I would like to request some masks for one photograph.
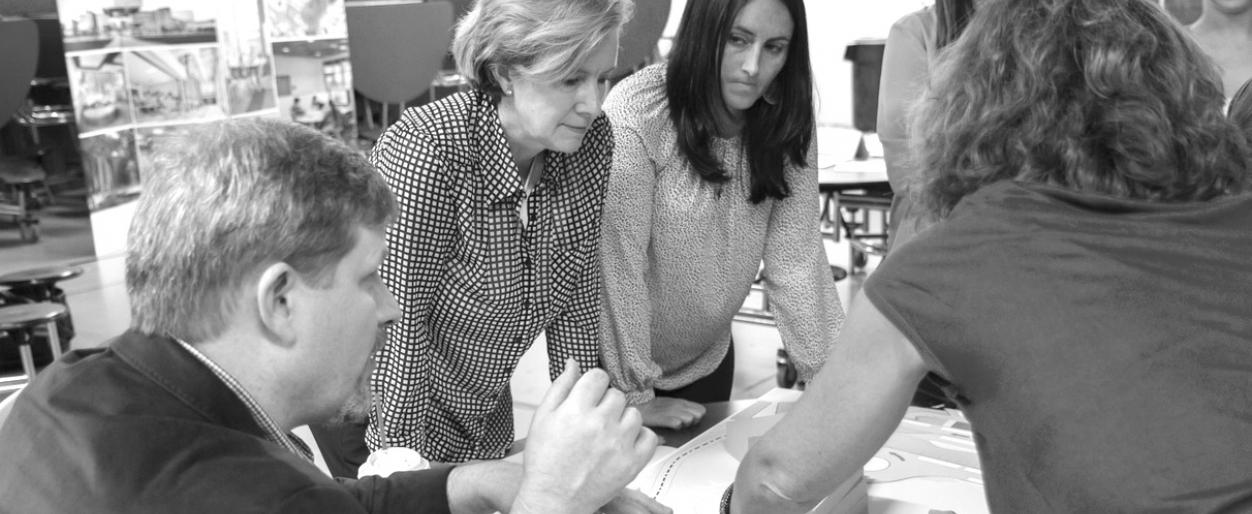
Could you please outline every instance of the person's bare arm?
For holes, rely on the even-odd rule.
[[[886,440],[898,424],[918,383],[927,370],[917,350],[905,337],[862,293],[852,303],[852,310],[823,368],[798,402],[777,425],[758,441],[744,458],[737,474],[730,511],[738,513],[805,513],[861,468]]]

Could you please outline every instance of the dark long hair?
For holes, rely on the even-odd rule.
[[[974,12],[974,0],[936,0],[934,5],[936,21],[935,40],[935,49],[941,49],[957,39],[961,34],[968,23]]]
[[[696,0],[687,2],[667,68],[667,95],[671,120],[675,126],[679,150],[702,179],[714,183],[724,183],[730,178],[711,152],[710,140],[717,127],[717,113],[726,109],[721,93],[721,64],[725,46],[736,17],[749,0]],[[787,159],[797,166],[807,166],[806,154],[813,138],[815,122],[806,17],[802,0],[781,0],[788,10],[794,25],[786,62],[770,88],[777,101],[775,105],[761,100],[746,111],[746,123],[742,133],[751,179],[750,202],[759,203],[768,198],[783,199],[791,193],[784,173]]]

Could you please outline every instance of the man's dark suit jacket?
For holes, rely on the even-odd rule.
[[[236,513],[247,512],[338,513],[371,512],[448,513],[446,486],[449,469],[394,474],[388,479],[332,480],[303,458],[267,440],[243,402],[206,367],[173,340],[127,332],[100,349],[73,351],[44,371],[22,392],[0,433],[0,512],[27,513],[87,512],[100,513]]]

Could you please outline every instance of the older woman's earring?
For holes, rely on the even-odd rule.
[[[510,96],[514,93],[513,92],[512,88],[507,88],[503,90],[504,97],[505,96]]]

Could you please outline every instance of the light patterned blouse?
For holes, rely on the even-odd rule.
[[[576,154],[545,152],[545,172],[527,200],[528,222],[523,228],[518,211],[525,187],[509,149],[495,104],[482,92],[464,92],[408,111],[380,137],[371,157],[398,199],[399,217],[387,232],[389,251],[380,272],[402,308],[402,318],[390,327],[371,383],[381,405],[372,415],[366,439],[371,448],[381,447],[380,424],[386,428],[386,445],[412,447],[429,459],[441,462],[501,458],[513,441],[513,417],[509,381],[521,356],[546,328],[551,377],[558,375],[567,356],[575,357],[584,369],[598,367],[599,263],[596,249],[613,143],[607,118],[596,119]]]
[[[845,317],[833,281],[820,234],[817,173],[815,167],[787,168],[791,196],[781,201],[768,199],[757,205],[749,202],[750,178],[740,139],[714,138],[712,149],[731,179],[721,186],[702,181],[679,153],[665,95],[665,67],[661,64],[645,68],[615,86],[604,106],[613,123],[616,148],[605,208],[601,252],[603,272],[602,360],[614,383],[635,404],[653,399],[653,388],[675,390],[709,374],[719,365],[728,350],[733,317],[746,298],[762,260],[771,304],[785,345],[796,364],[801,380],[809,380],[820,367]],[[816,165],[816,153],[810,148],[808,163]]]

